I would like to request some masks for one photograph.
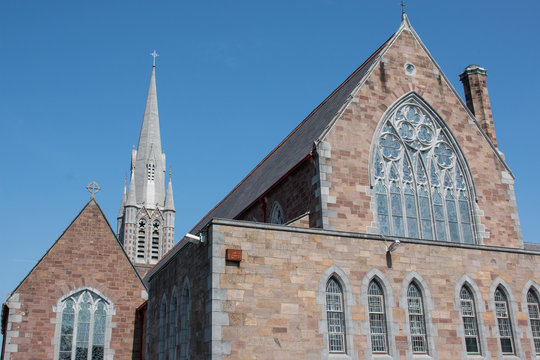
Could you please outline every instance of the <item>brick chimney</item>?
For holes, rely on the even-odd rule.
[[[474,114],[480,125],[491,141],[497,148],[497,144],[490,102],[486,82],[487,70],[477,65],[469,65],[460,75],[460,79],[463,83],[466,102],[469,109]]]

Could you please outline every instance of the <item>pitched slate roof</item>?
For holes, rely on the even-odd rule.
[[[412,27],[406,14],[403,14],[400,28],[314,110],[273,150],[222,200],[206,215],[195,226],[190,232],[196,234],[202,229],[214,218],[233,219],[237,216],[285,175],[308,156],[312,151],[315,143],[319,142],[338,118],[357,90],[369,76],[382,57],[404,29],[410,31],[439,70],[443,78],[452,90],[463,107],[493,150],[495,155],[513,177],[512,173],[494,145],[484,132],[474,116],[470,111]],[[147,279],[162,268],[187,242],[181,240],[178,244],[165,255],[161,260],[144,278]]]

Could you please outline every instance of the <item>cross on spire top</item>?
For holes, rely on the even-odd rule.
[[[403,0],[401,0],[400,7],[401,5],[402,11],[402,15],[405,14],[405,9],[406,5],[405,5]]]
[[[153,66],[155,67],[156,56],[157,57],[159,56],[156,51],[155,49],[152,53],[149,54],[152,56],[153,56]]]

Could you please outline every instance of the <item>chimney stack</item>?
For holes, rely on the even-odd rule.
[[[490,102],[486,82],[487,70],[477,65],[469,65],[460,75],[460,79],[463,84],[466,102],[469,109],[475,116],[483,130],[495,146],[497,147],[497,143],[494,126]]]

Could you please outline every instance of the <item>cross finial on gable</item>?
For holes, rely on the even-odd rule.
[[[101,190],[101,189],[98,184],[94,181],[93,181],[85,188],[91,193],[91,197],[94,198],[94,196],[97,192]]]
[[[401,4],[400,5],[402,9],[402,15],[405,14],[405,9],[406,5],[405,5],[403,0],[401,0]]]
[[[156,51],[155,49],[152,53],[149,54],[152,56],[153,56],[153,66],[155,67],[156,56],[157,57],[159,56]]]

